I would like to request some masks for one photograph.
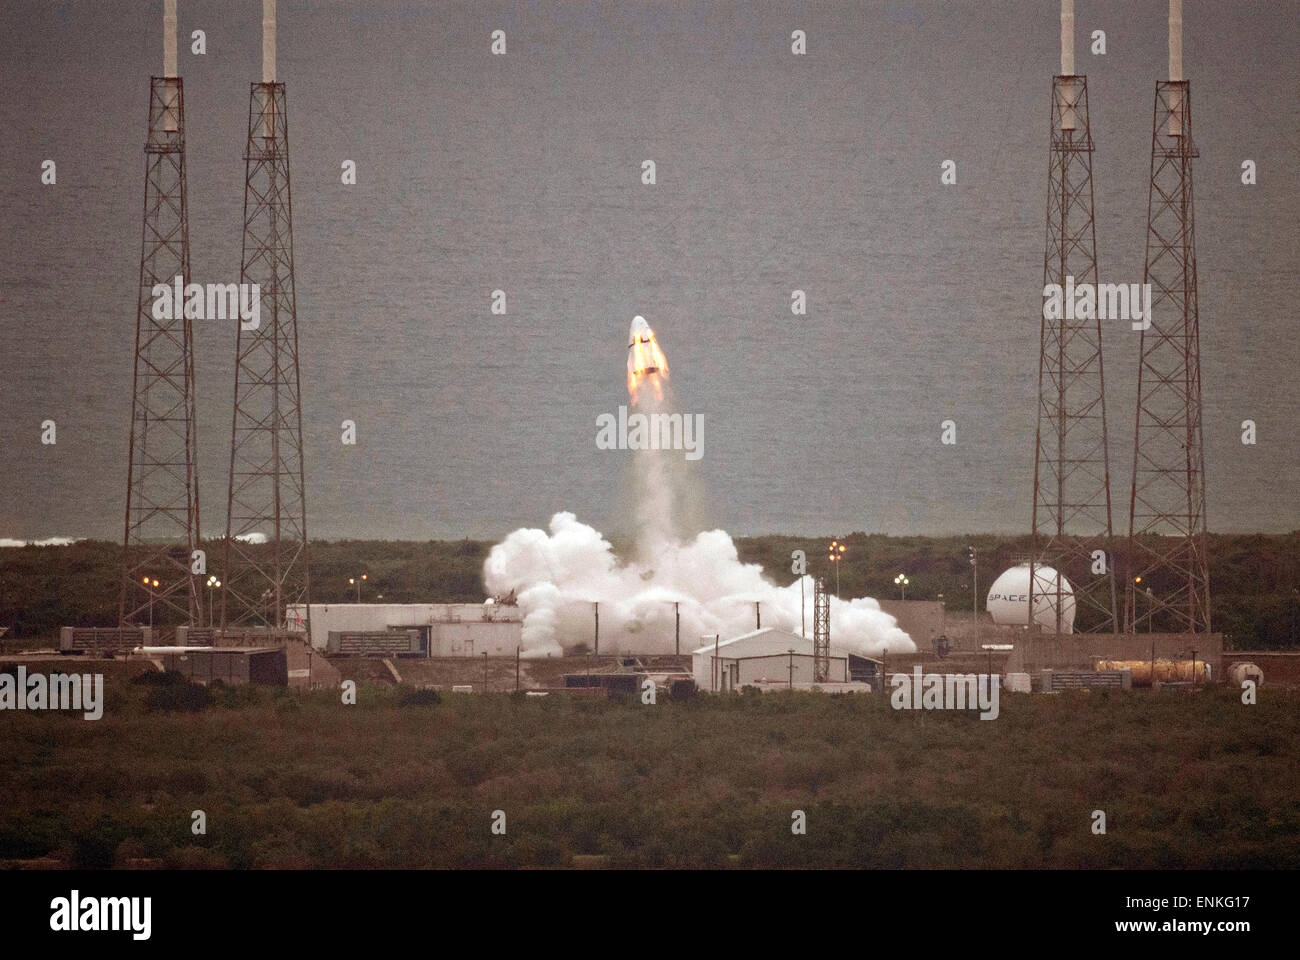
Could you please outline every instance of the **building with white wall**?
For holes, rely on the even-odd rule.
[[[729,692],[750,684],[761,689],[779,685],[807,688],[813,684],[815,675],[812,640],[775,628],[764,628],[702,646],[692,653],[692,673],[699,690],[706,692]],[[866,687],[853,683],[855,666],[878,667],[878,662],[831,646],[829,681],[822,685],[825,689]],[[873,676],[879,675],[872,669]]]
[[[413,631],[417,639],[411,651],[431,657],[474,656],[514,656],[521,642],[522,623],[519,608],[512,604],[488,603],[415,604],[373,603],[354,604],[342,603],[312,604],[310,608],[310,627],[312,648],[327,651],[331,633],[372,633]],[[289,605],[288,621],[293,624],[305,615],[302,605]]]

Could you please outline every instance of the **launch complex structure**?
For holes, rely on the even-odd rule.
[[[263,0],[263,81],[251,84],[245,160],[244,220],[241,283],[260,285],[262,313],[270,322],[252,330],[239,329],[232,427],[227,522],[223,557],[222,626],[282,628],[291,603],[310,613],[305,478],[293,246],[286,84],[276,81],[276,25],[274,0]],[[265,546],[248,540],[259,533],[266,538]]]
[[[1192,165],[1197,153],[1192,137],[1190,83],[1183,76],[1181,0],[1169,0],[1169,78],[1155,84],[1145,278],[1153,291],[1151,315],[1141,332],[1134,454],[1123,591],[1115,545],[1100,317],[1041,319],[1029,609],[1043,596],[1055,610],[1058,635],[1066,603],[1074,602],[1080,631],[1112,634],[1156,629],[1181,634],[1209,633],[1210,621]],[[276,3],[263,0],[262,78],[249,89],[240,281],[259,290],[261,323],[238,330],[219,612],[207,616],[232,630],[305,628],[311,611],[286,88],[276,75]],[[207,559],[200,542],[193,333],[190,318],[157,319],[151,299],[155,285],[190,281],[184,98],[177,63],[176,0],[163,0],[163,75],[150,78],[145,187],[118,629],[140,627],[161,611],[167,620],[203,624]],[[1052,81],[1043,285],[1098,284],[1089,80],[1074,69],[1074,0],[1061,0],[1061,71]],[[637,375],[668,369],[649,326],[638,316],[629,343],[629,389],[634,391]],[[814,603],[819,670],[829,644],[829,620]]]
[[[263,75],[250,86],[240,281],[260,291],[260,322],[250,329],[239,323],[219,621],[222,627],[284,629],[290,604],[310,613],[305,485],[285,83],[276,80],[276,0],[263,0]],[[207,555],[200,548],[192,323],[188,316],[157,320],[152,301],[153,286],[191,279],[185,158],[183,86],[178,73],[176,0],[163,0],[164,75],[151,78],[144,209],[124,543],[118,629],[139,627],[165,610],[192,625],[202,626]]]
[[[1153,286],[1152,318],[1141,337],[1133,479],[1130,501],[1130,560],[1135,566],[1126,583],[1126,629],[1132,633],[1161,620],[1164,628],[1193,634],[1211,631],[1198,307],[1192,161],[1198,154],[1192,135],[1190,81],[1183,77],[1182,34],[1182,0],[1170,0],[1169,35],[1169,80],[1156,83],[1152,139],[1145,281]],[[1149,592],[1139,614],[1138,594],[1154,584],[1160,595]]]
[[[175,0],[164,0],[164,71],[150,80],[148,131],[145,146],[145,191],[136,326],[136,341],[119,611],[120,626],[153,621],[155,603],[194,624],[203,622],[201,582],[192,570],[200,539],[195,422],[193,335],[189,317],[156,318],[151,294],[156,284],[170,285],[177,276],[189,283],[190,265],[183,86],[177,67]]]
[[[1056,619],[1054,632],[1061,633],[1067,598],[1062,574],[1072,582],[1077,624],[1100,632],[1117,633],[1116,595],[1113,563],[1097,566],[1093,552],[1114,556],[1101,325],[1100,317],[1080,318],[1063,313],[1059,319],[1048,319],[1044,310],[1040,340],[1038,422],[1036,437],[1029,610],[1032,623],[1035,596],[1048,596]],[[1087,77],[1074,72],[1074,0],[1061,0],[1061,74],[1053,78],[1046,239],[1042,283],[1065,286],[1070,276],[1077,283],[1098,283],[1092,160],[1094,149],[1089,111]],[[1053,567],[1059,575],[1039,574],[1038,565]]]
[[[1169,80],[1156,82],[1144,282],[1152,285],[1151,315],[1141,325],[1134,452],[1122,621],[1117,589],[1100,316],[1090,319],[1043,318],[1041,326],[1029,609],[1032,623],[1036,597],[1044,597],[1055,614],[1057,634],[1069,597],[1062,576],[1039,575],[1034,568],[1049,565],[1072,580],[1078,625],[1085,632],[1110,633],[1160,630],[1180,634],[1210,633],[1201,388],[1191,161],[1197,154],[1191,135],[1190,84],[1182,75],[1182,1],[1169,0]],[[1092,162],[1094,144],[1088,108],[1087,78],[1074,71],[1074,1],[1061,0],[1061,74],[1053,78],[1044,284],[1098,283]]]

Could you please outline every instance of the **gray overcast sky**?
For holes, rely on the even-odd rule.
[[[1028,530],[1050,83],[1058,64],[1057,3],[298,3],[281,0],[279,65],[288,87],[310,526],[317,537],[494,537],[567,508],[602,529],[618,522],[619,455],[595,449],[595,417],[622,404],[627,322],[640,312],[657,328],[683,409],[706,418],[706,455],[694,468],[709,499],[708,521],[736,533],[872,530],[897,533]],[[161,69],[161,3],[10,1],[0,8],[0,61],[4,230],[0,232],[0,405],[0,537],[120,536],[124,498],[148,77]],[[1286,531],[1296,524],[1296,200],[1298,3],[1186,2],[1186,47],[1198,146],[1196,199],[1210,529]],[[1093,115],[1099,256],[1103,280],[1141,281],[1154,81],[1165,72],[1165,3],[1078,2],[1078,69],[1088,75]],[[260,2],[180,2],[194,280],[237,281],[248,83],[259,78]],[[203,325],[195,332],[204,530],[224,527],[234,330]],[[1121,326],[1105,330],[1116,528],[1127,522],[1137,345]],[[790,316],[790,290],[808,291],[808,317]],[[338,443],[341,420],[358,421],[358,447]],[[40,445],[39,423],[58,420],[58,446]],[[790,56],[789,33],[807,30],[808,56]],[[489,32],[507,31],[508,55],[489,55]],[[39,185],[40,162],[58,161],[58,185]],[[1238,442],[1244,418],[1260,424],[1255,448]],[[939,423],[958,422],[958,445],[939,445]],[[957,162],[958,185],[939,185],[941,160]],[[491,290],[508,293],[506,317],[488,313]],[[1256,160],[1259,185],[1241,186],[1240,163]],[[342,160],[357,161],[358,185],[340,184]],[[1092,30],[1106,31],[1106,56],[1087,52]],[[204,29],[208,53],[192,56],[187,37]],[[658,164],[654,188],[638,182],[646,158]]]

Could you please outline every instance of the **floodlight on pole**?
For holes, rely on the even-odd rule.
[[[209,630],[213,627],[214,622],[213,613],[213,590],[221,588],[222,584],[220,580],[214,575],[210,575],[206,583],[209,595]]]
[[[840,593],[839,574],[840,561],[842,560],[846,550],[846,546],[837,540],[833,540],[828,549],[828,561],[834,566],[836,573],[836,596],[838,599]]]

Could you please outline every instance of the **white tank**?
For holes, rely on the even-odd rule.
[[[996,623],[1002,625],[1029,625],[1030,568],[1028,564],[1020,564],[1007,570],[996,579],[990,588],[986,600],[986,608]],[[1034,604],[1033,619],[1046,632],[1056,632],[1057,624],[1056,606],[1059,578],[1061,597],[1061,633],[1072,633],[1076,607],[1071,584],[1053,568],[1038,564],[1034,569]]]
[[[1247,680],[1253,681],[1257,687],[1262,686],[1263,682],[1263,674],[1262,669],[1252,662],[1237,662],[1230,667],[1228,675],[1233,684],[1239,687]]]

